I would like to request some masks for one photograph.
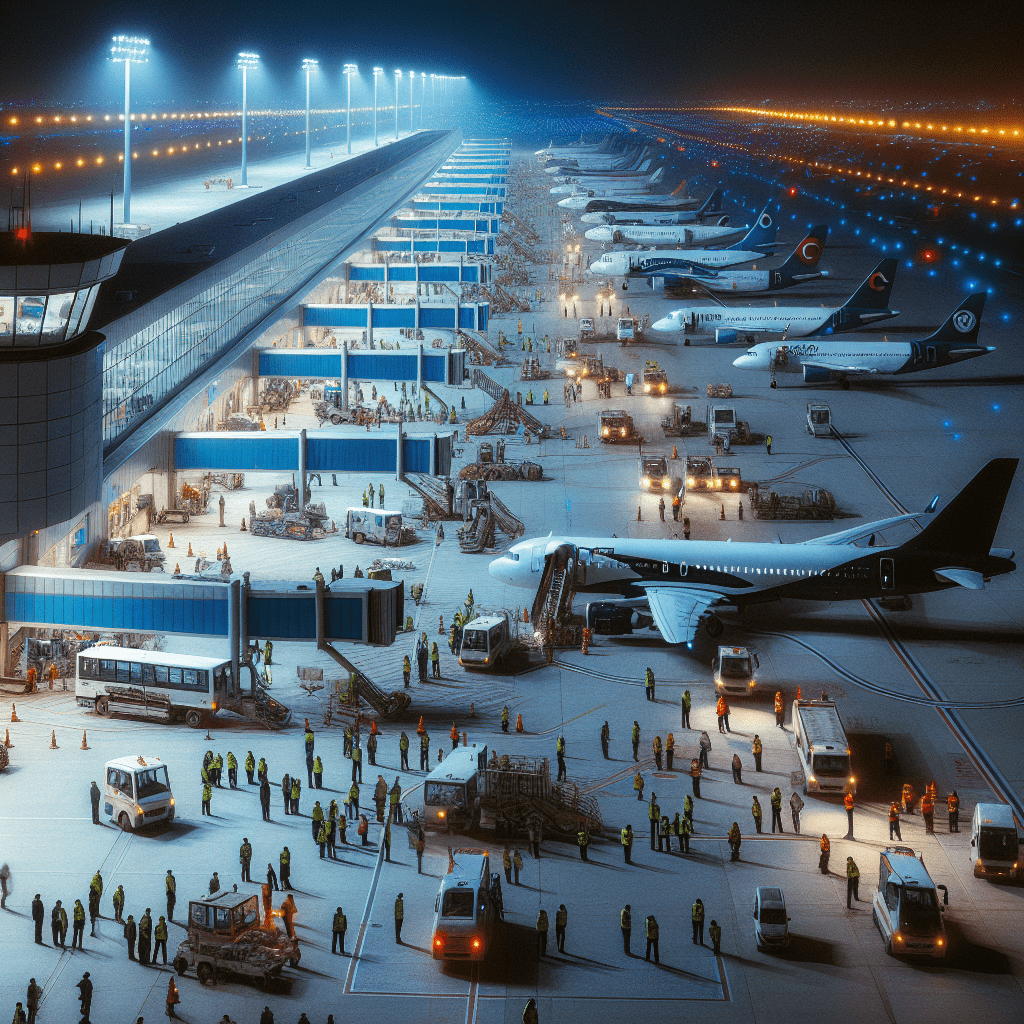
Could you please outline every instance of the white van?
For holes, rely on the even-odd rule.
[[[498,615],[480,616],[471,620],[464,626],[459,657],[461,667],[486,669],[495,667],[500,660],[507,655],[512,648],[511,627],[508,614],[504,612]]]
[[[788,924],[790,920],[788,916],[784,895],[779,887],[760,886],[755,889],[753,914],[755,942],[758,950],[788,948],[790,939]]]
[[[450,852],[449,872],[443,878],[436,900],[431,942],[432,957],[436,960],[451,959],[477,961],[482,960],[489,949],[499,915],[497,906],[491,891],[492,882],[488,851],[480,849],[458,849]]]
[[[717,656],[713,662],[714,684],[715,695],[735,696],[752,695],[756,692],[759,663],[756,652],[745,647],[719,646]]]
[[[1019,848],[1023,840],[1019,839],[1016,822],[1011,806],[1004,804],[980,804],[975,805],[971,833],[971,854],[974,861],[974,877],[996,878],[1000,877],[1012,879],[1021,875]]]
[[[880,855],[880,871],[878,887],[873,899],[873,922],[884,940],[886,951],[892,955],[945,957],[948,946],[942,915],[948,903],[948,891],[945,885],[935,885],[928,873],[921,857],[905,846],[888,846]],[[943,890],[943,901],[939,902],[937,889]]]
[[[105,764],[104,785],[104,812],[126,832],[164,821],[171,822],[175,815],[175,802],[169,783],[167,768],[160,758],[149,756],[120,757]]]
[[[849,792],[856,796],[856,779],[853,774],[848,742],[834,701],[795,700],[792,705],[796,749],[805,780],[803,789],[805,796],[810,792],[839,795]]]

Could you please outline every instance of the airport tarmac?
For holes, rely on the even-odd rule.
[[[162,1015],[167,971],[128,963],[107,895],[120,883],[127,893],[126,913],[162,912],[166,868],[178,876],[177,922],[215,869],[231,885],[243,835],[254,845],[254,870],[291,846],[303,957],[291,988],[261,993],[237,978],[204,991],[191,973],[179,981],[183,1019],[255,1021],[266,1003],[278,1020],[415,1016],[428,1020],[519,1021],[527,998],[537,997],[541,1021],[612,1021],[650,1011],[718,1021],[817,1020],[840,1013],[849,1021],[950,1022],[979,1015],[1001,1022],[1024,1021],[1024,889],[974,879],[968,829],[948,835],[944,809],[936,814],[936,835],[926,835],[919,815],[903,818],[903,835],[949,892],[947,961],[915,964],[888,957],[870,917],[880,851],[887,843],[886,809],[904,781],[960,793],[962,823],[978,801],[1020,799],[1024,790],[1021,572],[997,578],[982,591],[915,596],[909,611],[884,611],[872,603],[767,605],[723,617],[723,642],[755,646],[761,656],[761,687],[751,700],[733,702],[730,735],[716,732],[710,662],[714,643],[701,633],[692,651],[664,644],[655,634],[597,639],[587,655],[568,649],[513,674],[466,673],[437,633],[472,590],[478,606],[517,612],[534,594],[504,587],[487,574],[488,555],[461,555],[453,527],[438,546],[430,530],[398,553],[357,546],[338,534],[310,544],[253,537],[238,527],[251,499],[260,507],[279,477],[248,473],[244,490],[225,493],[227,528],[218,528],[216,511],[175,528],[169,567],[191,546],[211,554],[226,538],[235,572],[301,580],[344,563],[346,577],[377,554],[408,558],[416,567],[396,574],[425,587],[421,605],[406,599],[416,627],[389,648],[354,648],[345,654],[386,689],[401,687],[401,661],[422,628],[441,648],[442,679],[412,684],[413,705],[403,719],[383,722],[378,761],[389,785],[399,773],[406,807],[416,807],[422,772],[397,772],[399,729],[412,736],[423,714],[434,761],[452,723],[495,751],[553,757],[557,735],[566,736],[569,781],[598,799],[607,830],[583,864],[574,846],[545,842],[536,862],[523,842],[523,886],[504,885],[507,925],[503,944],[480,969],[443,967],[428,955],[433,903],[450,845],[487,845],[497,868],[503,847],[489,836],[430,835],[423,877],[399,829],[387,863],[377,849],[380,827],[371,825],[372,847],[343,849],[339,863],[321,862],[309,832],[310,793],[302,793],[302,818],[283,817],[276,786],[270,823],[261,822],[255,793],[214,791],[213,818],[199,817],[201,757],[205,749],[267,757],[271,780],[303,769],[302,718],[313,724],[331,798],[350,785],[339,727],[323,727],[320,702],[299,688],[297,665],[341,674],[327,656],[297,644],[275,644],[272,693],[295,710],[296,723],[282,733],[258,733],[227,717],[211,733],[87,714],[63,691],[19,698],[0,812],[0,857],[12,866],[11,920],[0,934],[0,956],[19,967],[0,976],[0,1004],[11,1006],[32,973],[47,990],[41,1020],[72,1020],[74,983],[86,968],[95,982],[94,1019],[118,1023]],[[649,451],[672,453],[658,425],[674,400],[692,405],[701,419],[709,382],[731,382],[742,420],[773,436],[773,451],[735,447],[720,462],[741,467],[744,480],[827,487],[848,517],[829,524],[739,520],[736,503],[690,494],[685,502],[694,538],[795,542],[951,497],[990,457],[1018,454],[1023,419],[1020,285],[1010,284],[989,302],[1014,314],[1010,324],[986,311],[980,340],[998,351],[965,367],[849,389],[782,384],[731,367],[739,348],[710,343],[582,346],[627,373],[656,357],[679,392],[666,399],[626,396],[618,383],[607,401],[585,380],[582,402],[564,407],[555,339],[576,333],[543,266],[541,307],[521,316],[525,337],[552,340],[550,403],[530,410],[568,439],[508,439],[506,458],[541,462],[545,481],[492,485],[532,535],[671,537],[680,524],[659,521],[656,498],[639,495],[636,446],[602,446],[595,435],[600,408],[624,408],[635,417]],[[793,835],[787,806],[797,765],[789,707],[799,687],[805,697],[825,690],[835,699],[850,739],[859,786],[854,841],[843,841],[847,818],[839,801],[807,796],[800,837]],[[171,830],[130,836],[89,821],[88,784],[110,757],[153,753],[168,760],[180,818]],[[663,811],[675,814],[691,787],[685,774],[654,769],[650,741],[674,732],[678,764],[688,765],[702,728],[713,743],[689,856],[649,850],[646,803],[635,800],[628,734],[634,720],[641,726],[641,768]],[[72,904],[101,865],[106,888],[99,936],[73,955],[31,944],[31,895]],[[929,333],[965,293],[958,275],[899,268],[888,334]],[[808,302],[842,302],[880,258],[879,249],[835,224],[823,260],[831,277],[802,291]],[[786,893],[794,944],[782,955],[756,951],[751,916],[755,885],[780,885]],[[565,953],[536,959],[533,927],[540,907],[551,917],[563,901],[570,912]],[[338,523],[370,481],[353,475],[329,483],[312,489]],[[721,956],[691,942],[688,909],[698,895],[723,929]],[[657,319],[679,302],[635,288],[617,289],[614,311]],[[783,790],[785,834],[753,836],[752,795],[765,807],[776,784]],[[809,224],[830,218],[803,196],[786,208],[780,257]],[[997,545],[1023,550],[1020,475],[1004,510]],[[828,401],[841,438],[810,438],[804,427],[807,401]],[[438,387],[437,394],[460,407],[460,424],[491,406],[481,390]],[[340,903],[349,917],[348,958],[329,954],[330,917]],[[518,382],[518,365],[486,369],[495,380],[540,402],[544,384]],[[565,251],[558,215],[531,216],[543,248]],[[748,212],[764,205],[764,185],[734,177],[729,186]],[[644,960],[643,920],[650,913],[660,921],[660,967]],[[854,856],[861,871],[860,901],[846,910],[845,857]],[[405,894],[405,946],[394,945],[391,907],[399,890]],[[627,901],[633,908],[632,955],[622,953],[618,913]],[[616,832],[629,821],[637,834],[632,867],[624,866]],[[596,315],[596,282],[576,286],[578,316]],[[525,721],[522,735],[502,735],[498,714],[505,703]],[[491,317],[491,342],[500,328],[518,348],[517,313]],[[729,862],[725,834],[735,820],[744,834],[740,864]],[[288,429],[317,426],[305,399],[288,414]],[[886,777],[880,753],[886,737],[895,745],[900,774]],[[165,648],[206,653],[212,642],[173,636]],[[820,834],[832,838],[831,875],[817,872]],[[780,688],[786,699],[785,729],[775,728],[771,696]],[[704,437],[677,444],[677,455],[713,453]],[[547,206],[530,191],[534,171],[520,182],[520,206]],[[764,743],[764,773],[754,773],[750,749],[755,732]],[[388,508],[411,500],[406,487],[387,480]],[[692,730],[679,725],[682,690],[693,695]],[[609,721],[612,763],[602,759],[598,730]],[[657,678],[656,701],[642,699],[646,666]],[[734,752],[744,761],[743,783],[734,784],[728,767]],[[377,772],[364,762],[364,808]],[[454,469],[473,459],[476,443],[468,441]],[[582,241],[581,253],[596,258],[600,245]],[[173,951],[184,932],[174,924],[168,947]]]

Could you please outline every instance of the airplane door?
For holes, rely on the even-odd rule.
[[[922,360],[922,353],[920,344],[916,342],[911,342],[911,346],[912,360],[915,365],[920,364]]]
[[[544,560],[544,546],[537,546],[532,549],[531,568],[531,572],[537,572],[541,570]]]
[[[894,560],[891,558],[880,558],[879,562],[880,580],[880,585],[882,590],[895,590]]]
[[[937,362],[936,351],[935,346],[927,346],[926,351],[927,358],[927,362],[933,364]]]

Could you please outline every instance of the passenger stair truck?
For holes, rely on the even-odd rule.
[[[834,702],[796,700],[792,706],[796,748],[805,780],[803,790],[805,795],[811,792],[824,794],[843,795],[848,791],[856,795],[856,780],[853,774],[848,742]]]

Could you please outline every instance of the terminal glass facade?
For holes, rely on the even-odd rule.
[[[74,291],[36,295],[0,295],[0,348],[51,346],[58,345],[78,334],[87,322],[99,288],[97,284]]]

